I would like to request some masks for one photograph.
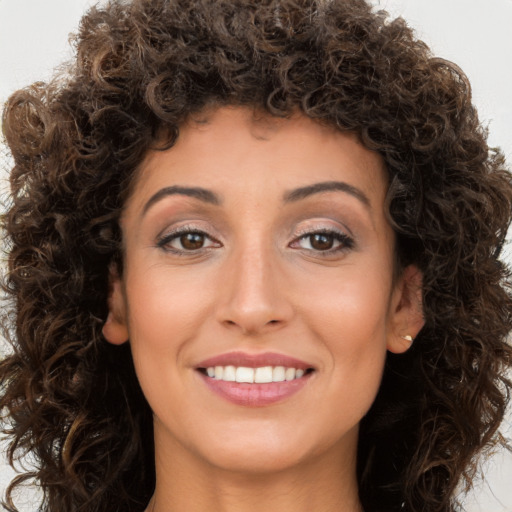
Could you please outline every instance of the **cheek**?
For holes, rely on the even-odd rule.
[[[152,349],[161,352],[176,351],[176,340],[184,340],[192,338],[197,333],[198,323],[210,315],[213,294],[212,287],[205,286],[204,277],[198,272],[185,275],[165,268],[153,269],[142,276],[128,281],[126,294],[129,298],[128,311],[130,337],[134,343],[150,345]]]
[[[368,348],[385,341],[390,315],[390,295],[391,279],[379,274],[378,269],[372,272],[371,267],[364,267],[348,266],[338,272],[333,272],[326,276],[309,276],[307,280],[302,280],[303,284],[297,293],[297,297],[301,297],[301,315],[308,319],[309,323],[317,330],[320,338],[325,338],[334,342],[333,348],[340,347],[353,348],[354,350]]]
[[[328,354],[332,372],[332,387],[340,396],[348,390],[348,394],[343,397],[355,406],[359,403],[363,409],[368,409],[374,399],[379,387],[386,356],[386,347],[389,325],[389,310],[390,282],[377,272],[360,272],[354,267],[335,278],[331,277],[328,286],[316,287],[310,286],[302,305],[302,316],[307,319],[307,325],[317,343],[321,343]]]
[[[183,378],[188,368],[185,363],[187,348],[197,335],[206,318],[210,316],[212,300],[210,287],[205,287],[201,276],[180,277],[178,273],[169,274],[169,269],[161,268],[153,268],[147,272],[134,275],[132,279],[127,279],[126,294],[128,298],[128,328],[132,354],[137,375],[141,386],[153,410],[158,410],[161,404],[171,407],[179,407],[180,398],[186,395]]]

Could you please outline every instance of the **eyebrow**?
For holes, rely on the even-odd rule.
[[[341,191],[350,194],[362,202],[366,207],[371,208],[369,198],[359,189],[347,183],[339,181],[328,181],[314,184],[292,190],[285,193],[283,199],[285,203],[293,202],[301,200],[315,194],[333,191]],[[165,197],[175,195],[182,195],[194,198],[210,204],[217,205],[222,204],[219,196],[210,190],[200,187],[171,186],[160,189],[145,203],[142,214],[143,215],[156,203]]]
[[[337,181],[329,181],[313,184],[308,186],[302,187],[286,192],[284,196],[284,201],[285,203],[298,201],[306,198],[312,195],[325,192],[336,191],[341,191],[349,194],[361,201],[367,208],[371,207],[370,201],[363,191],[345,182]]]
[[[151,206],[165,197],[175,195],[182,195],[198,199],[204,202],[215,205],[219,205],[221,201],[219,197],[212,191],[199,187],[170,186],[161,189],[154,194],[146,203],[142,213],[145,214]]]

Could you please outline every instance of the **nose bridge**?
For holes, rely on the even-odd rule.
[[[227,271],[226,280],[222,285],[224,289],[224,298],[221,310],[221,321],[229,325],[236,325],[243,331],[247,333],[255,333],[268,326],[281,324],[290,318],[291,306],[287,300],[286,291],[280,270],[279,257],[276,250],[269,241],[254,238],[240,244],[232,253],[227,263]]]

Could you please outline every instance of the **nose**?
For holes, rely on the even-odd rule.
[[[218,319],[226,327],[238,330],[245,335],[254,336],[278,329],[288,323],[293,314],[293,308],[287,292],[288,288],[284,278],[284,274],[271,250],[253,246],[234,254],[226,264],[226,270],[222,284],[221,299],[218,305]]]

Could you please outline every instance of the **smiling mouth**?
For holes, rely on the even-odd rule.
[[[201,368],[197,370],[211,379],[227,382],[245,383],[252,384],[261,384],[291,381],[299,379],[312,373],[315,369],[311,368],[303,369],[299,368],[280,366],[272,366],[250,367],[228,365],[223,367],[218,365]]]
[[[283,402],[307,387],[312,377],[316,372],[316,368],[304,361],[288,355],[270,352],[253,354],[242,351],[235,351],[215,356],[200,362],[195,369],[207,388],[233,404],[249,407],[262,407]]]

